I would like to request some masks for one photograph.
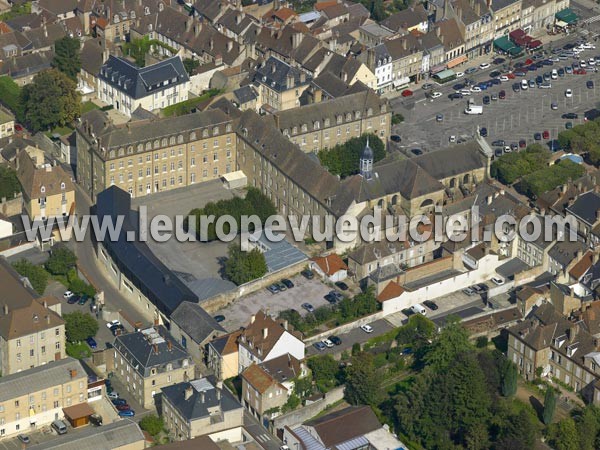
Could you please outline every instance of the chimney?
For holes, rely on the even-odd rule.
[[[268,336],[268,328],[264,328],[263,331],[263,339],[266,339]]]
[[[185,25],[185,31],[188,32],[191,30],[193,22],[193,17],[191,14],[187,19]]]
[[[561,191],[563,194],[566,193],[567,189],[567,185],[565,184],[564,183],[561,187]]]
[[[216,391],[216,395],[217,401],[220,401],[221,399],[221,389],[217,388]]]
[[[407,41],[408,40],[404,39],[402,41],[402,46],[405,51],[407,48]]]
[[[277,69],[276,64],[272,64],[271,69],[271,73],[275,73]]]
[[[154,354],[158,355],[159,351],[158,346],[157,344],[153,344],[153,346]]]
[[[214,47],[214,40],[211,38],[209,42],[209,46],[212,51]]]
[[[287,332],[288,328],[288,320],[284,320],[282,326],[283,324],[283,327]]]
[[[252,315],[250,319],[250,323],[253,324],[255,322],[256,316],[254,315]],[[6,305],[5,306],[7,309]]]
[[[231,40],[227,42],[227,44],[226,48],[227,52],[230,52],[233,48],[233,40],[232,42]]]
[[[289,72],[286,78],[286,85],[288,89],[292,89],[294,86],[294,78],[292,74],[290,73]]]
[[[46,299],[44,299],[43,302],[43,306],[44,308],[48,308],[48,304]]]
[[[70,378],[73,379],[77,376],[77,370],[75,369],[70,369],[69,371],[70,375]]]
[[[9,309],[7,304],[4,304],[3,307],[3,313],[4,315],[8,315],[9,313]]]
[[[577,184],[577,189],[579,193],[580,191],[580,194],[583,190],[583,186],[581,181],[580,180]]]
[[[476,2],[475,5],[475,11],[477,15],[477,16],[481,16],[481,7],[479,2]]]
[[[540,214],[541,216],[545,216],[546,212],[545,208],[541,208],[540,210]]]
[[[573,324],[567,331],[569,342],[573,342],[575,338],[578,333],[579,329],[579,325],[577,324]]]
[[[158,327],[159,325],[159,320],[160,319],[156,318],[154,320],[154,327]]]
[[[169,351],[172,351],[172,342],[169,340],[167,340],[167,346]]]
[[[202,29],[202,24],[203,23],[199,22],[194,26],[194,34],[196,37],[199,36],[200,33]]]
[[[204,403],[205,401],[205,393],[203,390],[200,394],[201,399],[201,403]]]
[[[49,326],[50,322],[50,315],[46,315],[45,318],[46,316],[46,321]]]
[[[491,205],[493,198],[493,197],[494,196],[490,195],[486,197],[486,201],[487,205]]]
[[[184,399],[187,400],[193,395],[193,388],[190,384],[190,386],[187,386],[184,392]]]
[[[440,38],[441,34],[441,30],[439,26],[437,27],[435,27],[435,32],[437,37]]]

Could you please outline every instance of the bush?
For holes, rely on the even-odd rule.
[[[479,348],[486,348],[488,345],[488,338],[485,336],[481,336],[476,339],[476,347]]]
[[[256,248],[249,251],[242,251],[237,244],[231,244],[228,250],[228,256],[225,265],[225,274],[227,278],[236,284],[240,285],[261,277],[267,273],[267,267],[264,255],[260,250]]]
[[[71,269],[75,267],[77,260],[77,258],[73,252],[63,245],[59,245],[54,247],[51,251],[50,256],[45,265],[46,269],[53,275],[67,275]]]
[[[374,163],[384,158],[386,154],[384,143],[374,134],[365,134],[361,136],[353,138],[343,144],[339,144],[332,148],[319,151],[318,156],[322,165],[326,167],[329,172],[335,175],[339,175],[343,178],[358,173],[360,168],[359,165],[361,155],[365,147],[368,138],[369,144],[374,154]]]
[[[75,293],[75,294],[86,295],[89,297],[94,297],[96,293],[95,289],[84,281],[80,279],[78,275],[77,270],[73,268],[68,272],[67,277],[68,289]]]
[[[21,89],[10,76],[0,76],[0,102],[12,111],[18,121],[23,121],[23,108],[21,100]]]
[[[16,172],[9,166],[4,165],[0,165],[0,199],[5,198],[10,200],[17,194],[21,192],[21,186],[16,175]],[[1,93],[0,96],[1,99]]]
[[[42,266],[37,266],[24,259],[22,259],[12,264],[14,268],[20,275],[28,278],[33,288],[38,294],[43,295],[47,285],[49,276]]]
[[[148,433],[153,436],[157,435],[164,429],[164,424],[163,419],[153,413],[142,418],[139,424],[140,428]]]
[[[80,311],[74,311],[76,312],[64,314],[63,317],[65,321],[65,329],[67,340],[72,343],[77,343],[83,341],[89,337],[95,336],[98,331],[99,326],[97,320],[88,313],[83,313]]]
[[[492,163],[490,172],[492,177],[496,178],[503,183],[509,185],[513,183],[523,176],[530,174],[542,169],[546,168],[550,157],[550,152],[538,144],[534,144],[527,147],[526,151],[515,153],[509,153],[498,158]]]

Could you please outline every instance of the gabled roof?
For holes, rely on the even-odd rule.
[[[579,280],[583,275],[587,273],[589,269],[593,266],[594,253],[591,250],[586,252],[583,256],[580,261],[579,261],[573,266],[569,272],[569,274],[573,279]]]
[[[303,73],[299,70],[280,60],[274,57],[270,57],[261,67],[257,69],[254,80],[269,87],[273,90],[280,92],[300,87],[308,82],[306,78],[303,78]],[[288,83],[288,79],[292,82],[290,86]]]
[[[279,386],[285,390],[287,389],[278,382],[267,372],[257,364],[254,363],[248,367],[241,373],[241,377],[251,386],[262,395],[270,388],[275,386]]]
[[[191,337],[196,344],[202,345],[205,341],[213,336],[222,334],[226,332],[221,325],[218,324],[213,317],[208,314],[199,304],[186,301],[181,303],[173,313],[170,319],[174,322],[187,334]]]
[[[28,198],[33,199],[55,195],[58,195],[64,192],[70,192],[74,191],[74,185],[69,175],[59,165],[53,166],[49,164],[40,167],[43,161],[35,163],[25,151],[21,151],[17,157],[17,176],[24,192]]]
[[[252,317],[250,322],[240,335],[239,344],[247,349],[251,353],[255,355],[260,360],[264,359],[272,350],[285,332],[299,340],[298,334],[285,329],[283,324],[276,321],[263,311],[261,310]]]
[[[598,211],[600,211],[600,195],[594,191],[590,191],[579,196],[574,203],[566,208],[567,213],[572,215],[591,226],[598,222]]]
[[[348,268],[340,256],[334,253],[323,257],[318,257],[312,258],[312,261],[315,262],[326,275],[331,276],[342,270],[347,270]]]
[[[233,332],[219,337],[218,337],[210,342],[209,345],[213,347],[221,357],[238,352],[239,349],[238,344],[238,340],[243,330],[237,330]]]
[[[424,8],[423,4],[419,3],[414,7],[398,12],[389,16],[380,23],[382,25],[394,31],[411,28],[416,26],[423,22],[427,22],[427,13]]]
[[[172,57],[143,68],[139,68],[127,60],[122,58],[111,55],[104,65],[102,65],[98,77],[117,89],[125,93],[129,96],[135,99],[139,99],[189,81],[189,77],[179,56]]]
[[[72,12],[76,9],[78,1],[76,0],[38,0],[37,3],[39,7],[48,11],[56,15],[58,15]]]
[[[384,302],[398,297],[404,293],[405,289],[394,281],[390,281],[380,294],[377,296],[377,300],[382,303]]]

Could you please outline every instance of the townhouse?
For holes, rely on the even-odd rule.
[[[0,139],[14,135],[14,123],[15,119],[13,114],[9,111],[5,109],[0,107]]]
[[[260,65],[257,69],[254,78],[260,96],[261,110],[271,113],[281,111],[300,106],[300,98],[308,86],[310,80],[308,80],[305,73],[274,57],[270,57],[265,63]]]
[[[577,232],[585,241],[591,247],[596,247],[600,242],[600,194],[594,190],[579,194],[576,199],[571,199],[566,206],[565,211],[567,218],[571,217],[575,219],[577,224]]]
[[[239,373],[239,350],[238,341],[242,330],[238,330],[231,333],[223,335],[209,342],[207,346],[207,367],[211,369],[217,380],[221,381],[230,378],[237,376]]]
[[[491,0],[490,9],[493,13],[495,26],[495,38],[499,38],[520,27],[521,18],[522,2],[521,0]]]

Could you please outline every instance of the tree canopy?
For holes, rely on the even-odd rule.
[[[361,352],[352,358],[351,363],[346,369],[346,373],[344,397],[351,405],[367,405],[376,406],[380,398],[379,389],[379,385],[380,381],[374,367],[373,356],[367,352]]]
[[[145,416],[140,420],[139,425],[141,429],[149,433],[150,435],[155,436],[159,434],[164,428],[164,423],[162,418],[154,414],[150,414]]]
[[[5,198],[9,200],[13,198],[17,194],[21,192],[21,187],[20,183],[17,178],[15,170],[9,166],[5,165],[0,165],[0,199]]]
[[[72,343],[83,341],[89,337],[93,337],[98,331],[99,326],[97,320],[88,313],[83,313],[80,311],[75,311],[71,313],[63,314],[63,318],[65,321],[65,328],[67,340]]]
[[[225,262],[225,274],[227,278],[236,284],[240,285],[261,277],[267,272],[267,267],[264,255],[259,249],[255,248],[250,251],[242,251],[238,244],[231,244],[228,250],[228,256]]]
[[[70,270],[76,266],[77,258],[73,252],[63,245],[57,245],[52,249],[48,260],[45,265],[46,269],[53,275],[67,275]]]
[[[24,119],[31,130],[35,132],[69,124],[80,115],[81,103],[80,95],[76,90],[76,83],[65,74],[55,69],[41,72],[34,77],[32,82],[24,87],[21,92],[21,101],[24,111]]]
[[[324,149],[318,152],[318,156],[321,163],[331,173],[335,175],[339,175],[343,178],[358,173],[360,168],[360,157],[365,147],[368,138],[370,146],[374,154],[374,163],[384,158],[386,154],[384,143],[375,134],[366,134],[359,137],[352,138],[343,144],[339,144],[330,149]]]
[[[13,263],[14,269],[21,275],[28,278],[33,288],[38,294],[43,295],[48,282],[48,274],[43,267],[35,265],[24,259]]]
[[[76,81],[81,68],[80,49],[80,43],[79,39],[66,36],[55,41],[55,55],[51,65],[73,80]]]

